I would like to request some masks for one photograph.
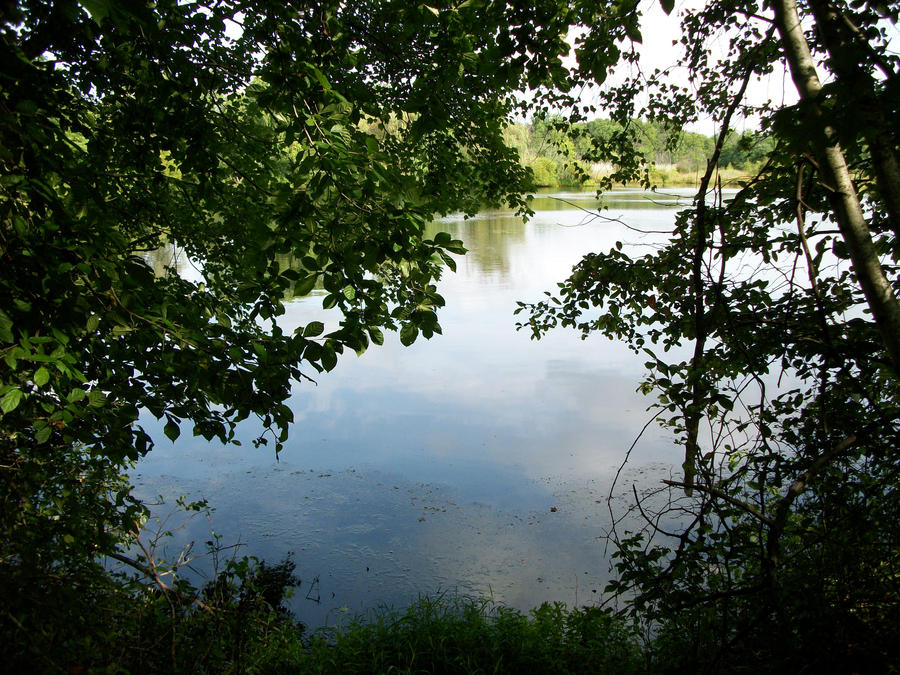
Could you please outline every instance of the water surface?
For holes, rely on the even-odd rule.
[[[492,595],[494,599],[526,610],[544,601],[591,603],[607,580],[609,564],[603,535],[610,521],[606,501],[613,474],[649,418],[649,401],[636,392],[644,361],[620,344],[559,330],[538,342],[514,328],[516,300],[537,300],[566,276],[584,253],[610,249],[618,240],[637,253],[659,244],[688,193],[649,194],[627,189],[603,196],[602,205],[590,191],[541,194],[532,203],[537,213],[527,224],[510,212],[492,211],[471,219],[448,217],[432,226],[463,240],[470,251],[439,284],[448,306],[439,314],[444,335],[403,348],[395,334],[360,357],[345,355],[333,372],[296,384],[290,404],[296,416],[291,438],[277,461],[269,448],[252,449],[253,426],[242,429],[243,447],[224,447],[185,435],[172,444],[150,420],[157,446],[133,472],[138,496],[164,499],[153,511],[174,534],[167,545],[169,556],[192,540],[197,551],[215,532],[222,544],[243,543],[240,553],[275,561],[292,552],[302,583],[292,604],[299,618],[313,626],[337,623],[344,616],[383,604],[402,606],[420,594],[445,590]],[[635,448],[620,487],[655,485],[679,464],[680,449],[652,424]],[[321,294],[291,301],[281,322],[288,329],[318,319],[333,324],[337,317],[321,309]],[[216,509],[209,520],[173,512],[175,497],[206,498]],[[209,572],[210,558],[196,562],[197,569]]]

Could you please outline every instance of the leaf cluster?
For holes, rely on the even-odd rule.
[[[608,590],[631,599],[629,610],[650,624],[660,664],[675,671],[794,668],[880,671],[896,660],[896,610],[897,508],[898,387],[896,362],[889,350],[897,331],[885,325],[867,287],[869,277],[833,185],[834,173],[825,160],[838,151],[848,163],[853,193],[859,195],[858,229],[871,233],[872,251],[865,260],[896,293],[898,174],[891,174],[897,146],[896,128],[888,121],[896,109],[897,61],[888,46],[884,25],[870,6],[812,2],[799,7],[812,29],[804,34],[815,66],[830,74],[830,83],[793,105],[747,98],[748,83],[788,65],[790,47],[769,4],[724,0],[681,11],[683,66],[691,83],[673,82],[666,72],[642,73],[599,92],[599,98],[622,125],[639,115],[676,129],[706,113],[720,125],[695,201],[649,249],[620,242],[611,251],[588,253],[553,293],[517,308],[535,339],[558,326],[620,340],[648,358],[641,390],[654,396],[649,409],[685,450],[684,477],[636,499],[633,508],[613,528],[618,576]],[[716,178],[737,119],[759,115],[770,141],[752,179],[735,192],[723,191]],[[643,167],[636,137],[596,142],[595,150],[633,176]],[[588,83],[603,84],[593,53],[603,34],[591,30],[579,41],[581,74]],[[641,39],[628,25],[619,28],[611,54]]]
[[[526,81],[541,82],[557,71],[567,24],[554,3],[465,2],[434,7],[397,1],[265,3],[132,3],[23,0],[0,8],[0,370],[0,564],[5,573],[23,581],[23,590],[77,571],[87,580],[101,555],[115,552],[143,517],[121,472],[154,446],[141,421],[155,416],[173,442],[184,432],[222,443],[236,442],[236,424],[256,416],[264,430],[254,442],[281,450],[294,415],[285,403],[295,383],[336,367],[340,355],[384,342],[386,331],[398,330],[403,344],[439,333],[437,278],[464,246],[444,233],[426,238],[425,227],[437,213],[473,212],[483,203],[505,202],[523,210],[525,171],[502,139],[513,91]],[[334,319],[307,321],[292,332],[278,322],[292,296],[317,295]],[[182,277],[172,265],[152,265],[173,250],[195,269]],[[30,644],[32,634],[12,629],[14,644]],[[532,31],[535,8],[548,20]],[[32,565],[33,576],[14,576]]]

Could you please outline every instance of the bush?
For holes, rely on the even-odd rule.
[[[4,576],[0,590],[10,602],[0,622],[0,660],[9,672],[61,672],[150,673],[249,672],[274,661],[268,645],[300,644],[304,629],[282,604],[289,588],[300,583],[293,575],[294,563],[288,559],[274,566],[248,558],[231,562],[203,588],[196,588],[184,580],[168,583],[166,588],[142,582],[138,577],[109,573],[98,564],[91,570],[67,571],[67,575],[36,573],[30,577],[21,569],[12,577]],[[9,583],[26,584],[26,588],[9,588]]]
[[[557,164],[553,159],[546,157],[536,157],[530,165],[536,187],[550,187],[557,186],[559,183],[557,176]]]

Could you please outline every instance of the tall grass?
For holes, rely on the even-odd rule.
[[[270,641],[266,660],[257,664],[262,672],[353,673],[620,673],[641,672],[643,663],[637,635],[623,622],[605,611],[594,608],[569,609],[562,604],[545,604],[526,614],[485,600],[440,594],[421,598],[405,611],[382,609],[357,618],[345,626],[326,632],[320,631],[302,642],[283,639],[277,646]]]
[[[567,187],[580,186],[589,187],[599,185],[615,171],[615,167],[607,163],[597,163],[593,164],[579,163],[580,172],[574,171],[571,166],[547,157],[537,157],[526,165],[532,170],[536,187]],[[698,187],[703,170],[686,170],[673,164],[671,165],[655,165],[650,168],[649,179],[651,184],[658,187]],[[756,167],[751,165],[746,169],[736,169],[730,166],[718,168],[717,175],[724,187],[738,187],[750,179],[754,173]],[[626,183],[626,187],[641,187],[640,181]]]

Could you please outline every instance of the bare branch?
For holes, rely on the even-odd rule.
[[[751,504],[736,498],[721,490],[711,486],[707,486],[695,483],[693,488],[721,499],[745,511],[759,520],[763,523],[770,526],[774,525],[774,521],[759,510],[758,508]],[[663,483],[670,486],[687,489],[687,485],[682,482],[667,480],[662,480]]]

